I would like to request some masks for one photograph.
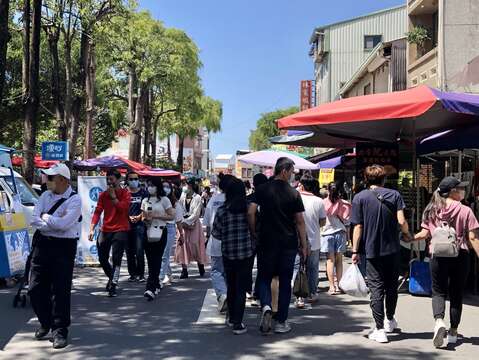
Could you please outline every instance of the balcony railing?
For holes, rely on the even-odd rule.
[[[433,49],[420,58],[412,63],[408,67],[408,87],[414,87],[420,85],[428,85],[434,87],[438,87],[438,63],[437,48]]]

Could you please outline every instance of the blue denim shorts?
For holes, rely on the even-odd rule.
[[[333,234],[325,235],[321,235],[321,253],[343,253],[346,251],[347,243],[346,236],[346,232],[340,231]]]

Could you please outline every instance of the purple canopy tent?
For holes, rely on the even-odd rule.
[[[286,152],[270,150],[264,150],[247,154],[239,157],[238,160],[242,162],[256,165],[263,166],[274,167],[278,159],[282,157],[286,157],[292,160],[295,164],[295,168],[305,170],[317,170],[319,166],[291,153]]]

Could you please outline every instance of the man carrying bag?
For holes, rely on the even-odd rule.
[[[48,190],[42,194],[34,210],[31,225],[37,229],[33,239],[31,268],[29,286],[29,292],[33,308],[40,323],[40,327],[35,334],[35,339],[40,340],[46,338],[51,329],[53,336],[53,348],[58,349],[67,346],[68,329],[71,321],[70,312],[72,277],[77,244],[80,232],[81,200],[79,196],[70,185],[70,172],[66,164],[58,164],[42,172],[48,176],[47,186]]]

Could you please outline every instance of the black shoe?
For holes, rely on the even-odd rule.
[[[111,280],[110,279],[107,283],[106,287],[105,288],[107,292],[109,292],[112,284]]]
[[[118,296],[117,291],[117,285],[112,283],[109,289],[108,294],[109,297],[116,297]]]
[[[237,324],[233,326],[233,333],[236,335],[241,335],[247,332],[247,330],[246,326],[242,323],[241,324]]]
[[[130,276],[128,279],[129,282],[136,282],[137,281],[137,277],[135,276]]]
[[[41,340],[45,339],[50,332],[50,329],[45,328],[41,327],[40,328],[36,330],[35,335],[35,339],[40,340]]]
[[[65,348],[68,344],[67,335],[64,335],[60,333],[56,333],[53,338],[53,347],[54,349],[58,349]]]
[[[180,276],[180,279],[184,279],[188,278],[188,273],[187,269],[183,269]]]
[[[156,296],[156,292],[150,290],[146,290],[144,293],[144,297],[149,301],[153,301],[154,300]]]
[[[204,277],[205,273],[205,269],[203,264],[198,264],[198,266],[200,277]]]
[[[138,282],[142,283],[146,282],[146,280],[144,276],[140,276],[138,279]]]

